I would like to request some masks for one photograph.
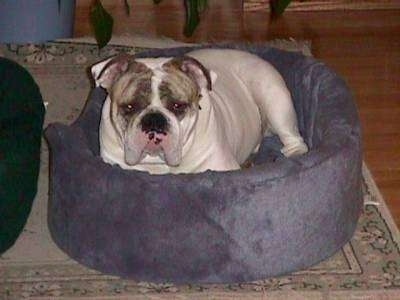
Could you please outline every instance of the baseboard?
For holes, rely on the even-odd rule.
[[[293,11],[313,11],[336,10],[361,10],[384,9],[400,9],[400,1],[398,0],[329,0],[294,0],[289,6],[286,10]],[[270,0],[243,0],[243,7],[244,11],[248,11],[269,10],[269,4]]]

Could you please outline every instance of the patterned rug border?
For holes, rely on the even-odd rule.
[[[173,295],[164,294],[152,295],[117,296],[119,298],[105,296],[89,297],[80,297],[76,300],[178,300],[206,300],[253,300],[257,299],[270,300],[286,300],[290,299],[297,300],[400,300],[400,295],[398,290],[377,290],[368,292],[360,291],[352,291],[350,296],[348,291],[327,291],[323,292],[313,291],[302,292],[292,291],[277,291],[258,293],[260,292],[254,292],[243,294],[238,294],[234,292],[206,293],[196,293]],[[42,297],[38,298],[34,297],[29,299],[46,300],[55,300],[55,297]],[[57,297],[56,300],[71,300],[74,298],[68,297]]]
[[[162,294],[122,296],[111,296],[77,297],[64,297],[44,296],[24,298],[5,298],[1,300],[9,300],[13,299],[20,300],[26,299],[39,300],[70,300],[74,299],[81,300],[177,300],[201,300],[205,299],[214,300],[251,300],[255,299],[272,300],[286,300],[290,299],[299,300],[379,300],[400,300],[399,290],[370,290],[368,291],[325,291],[321,292],[315,291],[300,292],[292,291],[270,291],[261,293],[257,292],[249,292],[245,294],[238,294],[234,292],[204,293],[204,292],[174,295]]]
[[[393,216],[390,211],[385,201],[383,196],[379,190],[374,179],[372,174],[367,166],[365,162],[363,162],[362,169],[363,177],[366,182],[367,186],[371,189],[370,194],[375,195],[376,201],[376,205],[379,206],[379,210],[391,231],[392,238],[396,245],[399,252],[400,252],[400,231],[395,222]],[[373,202],[370,204],[374,205],[375,203]]]

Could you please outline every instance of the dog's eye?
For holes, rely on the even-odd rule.
[[[169,105],[168,109],[174,112],[179,114],[184,112],[188,106],[188,104],[187,103],[177,102],[173,102]]]
[[[181,109],[186,105],[178,103],[174,103],[173,106],[174,109]]]
[[[124,104],[126,105],[122,105],[121,107],[124,113],[127,114],[131,113],[137,110],[137,107],[133,104]]]

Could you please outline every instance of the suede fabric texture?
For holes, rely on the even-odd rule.
[[[259,152],[254,158],[254,167],[237,171],[219,172],[209,171],[198,174],[174,175],[151,175],[144,172],[126,170],[104,163],[99,155],[98,130],[101,108],[106,95],[102,89],[97,88],[92,91],[88,104],[79,119],[73,125],[51,124],[45,132],[51,149],[51,178],[48,221],[52,236],[58,246],[73,258],[83,264],[103,272],[141,281],[187,283],[221,283],[250,281],[280,275],[309,267],[332,255],[348,241],[353,233],[362,208],[361,185],[361,166],[362,162],[359,119],[352,97],[344,81],[322,63],[297,53],[292,53],[263,46],[237,46],[227,45],[218,47],[239,48],[252,52],[273,64],[283,76],[292,94],[301,132],[310,148],[309,153],[300,157],[285,159],[279,152],[281,145],[276,137],[266,138]],[[140,53],[137,57],[180,56],[194,48],[175,48]]]

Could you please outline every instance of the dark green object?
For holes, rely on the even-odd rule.
[[[98,45],[100,49],[107,45],[110,40],[112,35],[113,23],[113,19],[110,14],[106,11],[99,0],[96,0],[90,12],[90,18],[94,31],[96,40]]]
[[[39,172],[41,135],[44,116],[44,108],[42,98],[38,87],[29,73],[16,63],[0,57],[0,254],[12,246],[21,232],[28,218],[37,189],[37,181]]]
[[[200,19],[197,0],[186,0],[184,1],[186,12],[186,21],[184,31],[185,36],[190,37],[193,33],[200,21]]]
[[[127,17],[128,16],[130,15],[130,6],[128,2],[128,0],[124,0],[124,6]]]
[[[274,0],[270,2],[272,14],[274,18],[283,14],[285,10],[289,5],[292,0]]]
[[[208,4],[208,0],[199,0],[198,3],[198,11],[201,12],[202,12],[207,8]]]

